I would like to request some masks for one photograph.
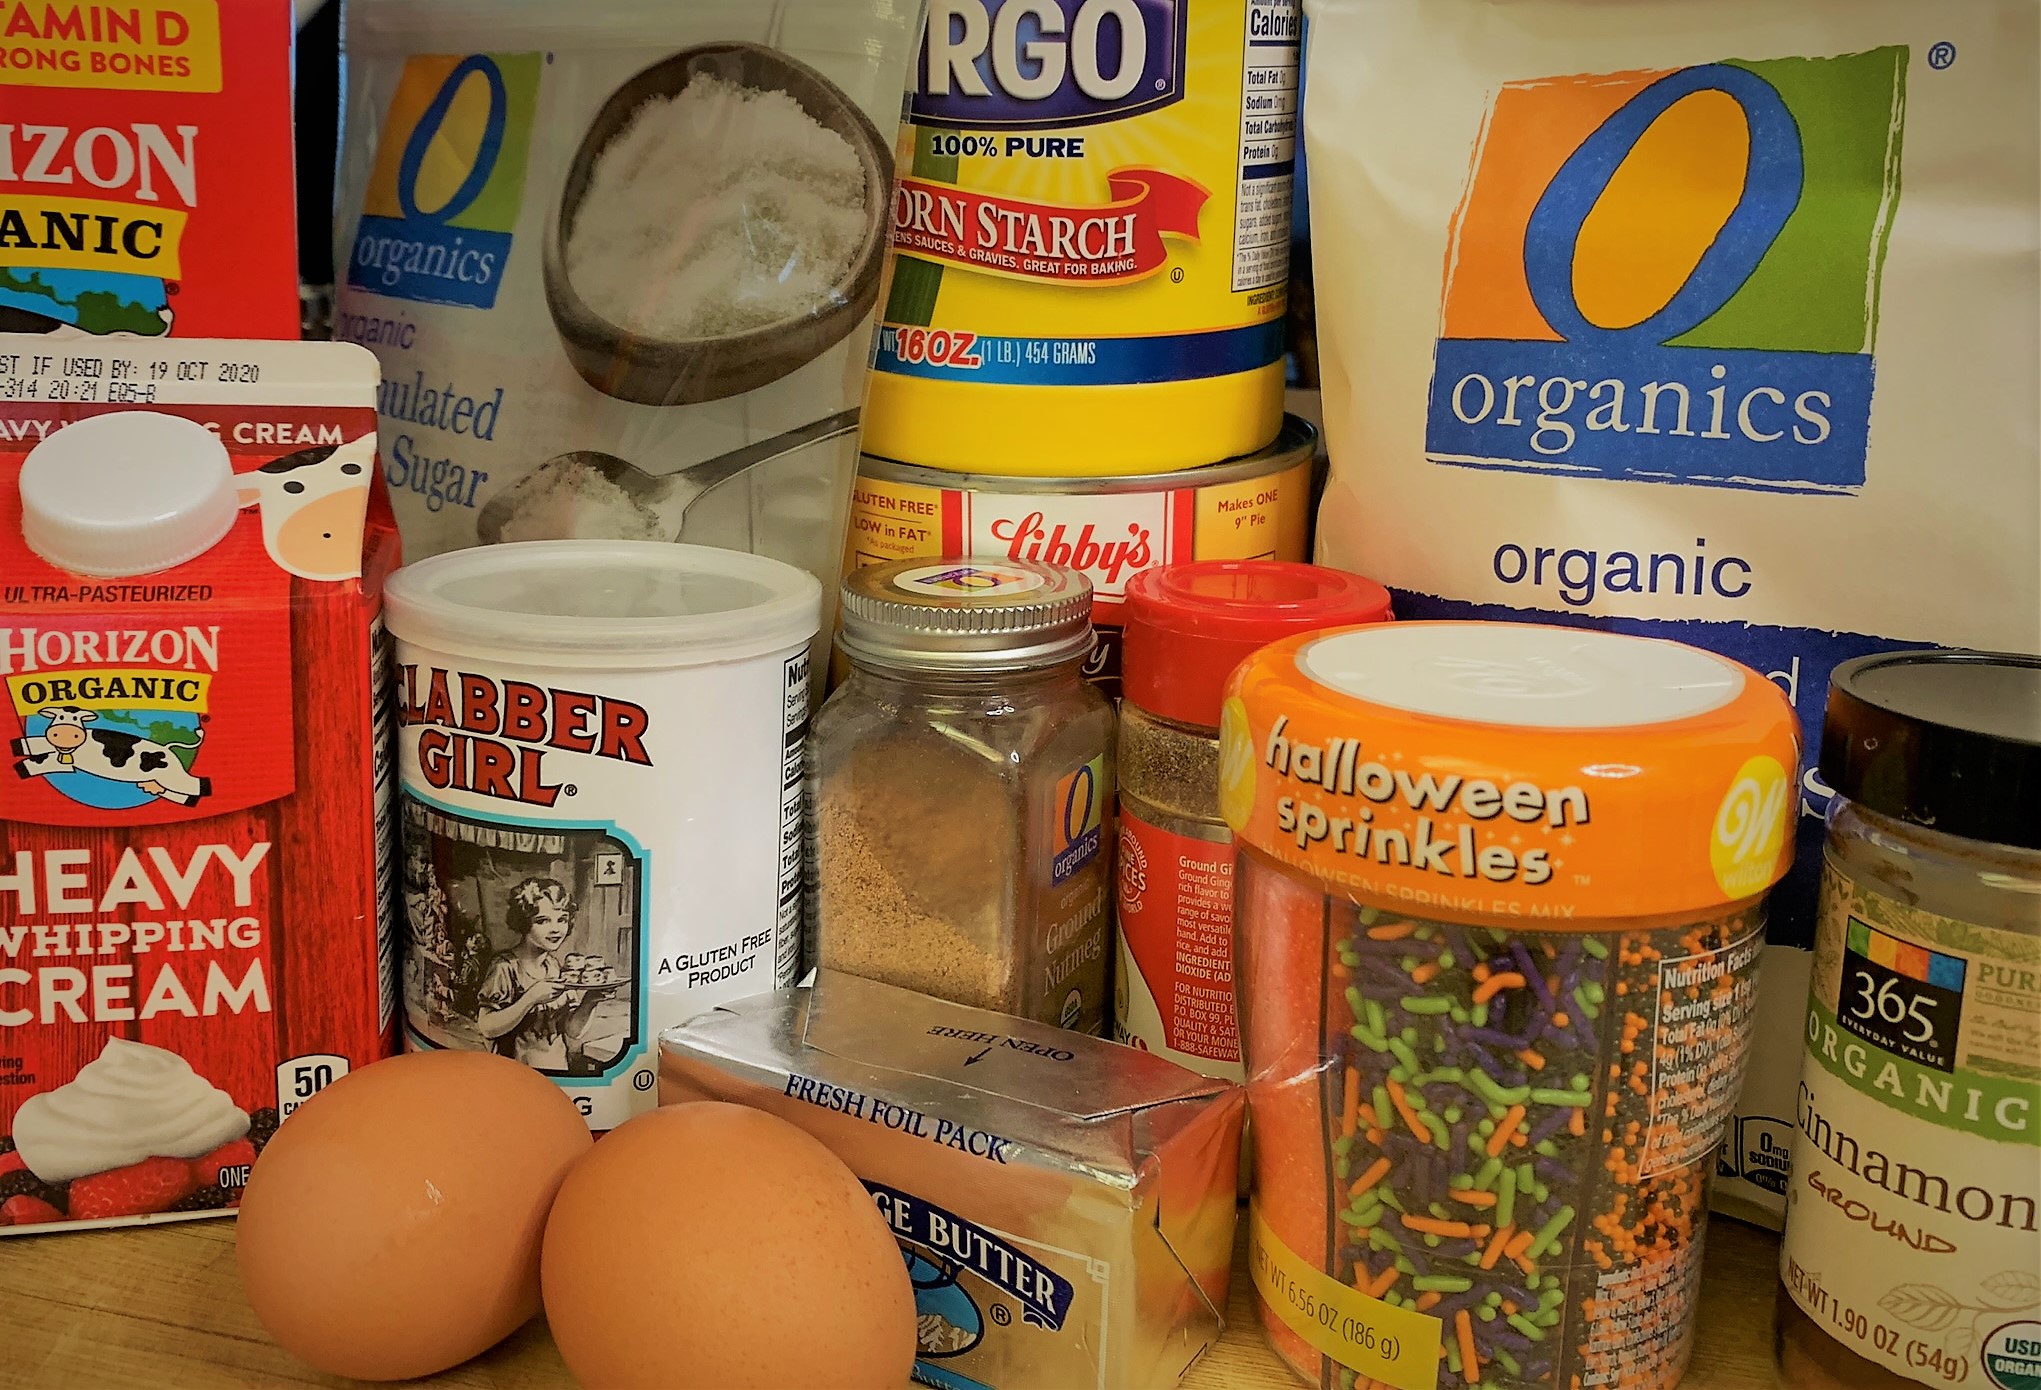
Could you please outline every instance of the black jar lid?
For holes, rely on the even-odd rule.
[[[1832,673],[1819,766],[1823,780],[1840,795],[1873,811],[1951,836],[2041,850],[2041,657],[1964,651],[1912,651],[1865,656],[1840,665]]]

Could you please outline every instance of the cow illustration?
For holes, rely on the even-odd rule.
[[[272,559],[286,572],[307,580],[332,582],[361,576],[361,543],[378,440],[373,432],[344,444],[314,448],[283,456],[255,471],[238,476],[241,506],[259,508],[265,547]]]
[[[40,714],[49,721],[44,734],[12,740],[16,774],[23,779],[75,772],[135,786],[138,790],[180,806],[190,807],[211,793],[210,779],[190,773],[174,751],[159,742],[112,730],[87,730],[86,726],[99,718],[94,712],[70,705],[41,709]],[[203,729],[195,733],[203,741]]]

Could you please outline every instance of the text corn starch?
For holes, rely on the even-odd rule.
[[[931,0],[923,46],[913,71],[893,212],[894,275],[868,398],[864,445],[871,454],[925,466],[1012,474],[1157,472],[1249,453],[1268,445],[1280,427],[1291,197],[1295,160],[1301,14],[1295,0]]]

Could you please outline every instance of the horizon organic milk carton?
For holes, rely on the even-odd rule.
[[[328,1083],[393,1051],[395,981],[388,703],[379,591],[399,552],[386,497],[376,479],[375,361],[344,344],[95,341],[0,335],[0,914],[0,1234],[50,1227],[127,1224],[230,1212],[257,1154],[283,1117]]]

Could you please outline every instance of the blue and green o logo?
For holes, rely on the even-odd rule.
[[[534,53],[414,57],[408,61],[386,117],[347,274],[350,286],[395,298],[486,309],[495,306],[522,206],[530,133],[544,55]]]

